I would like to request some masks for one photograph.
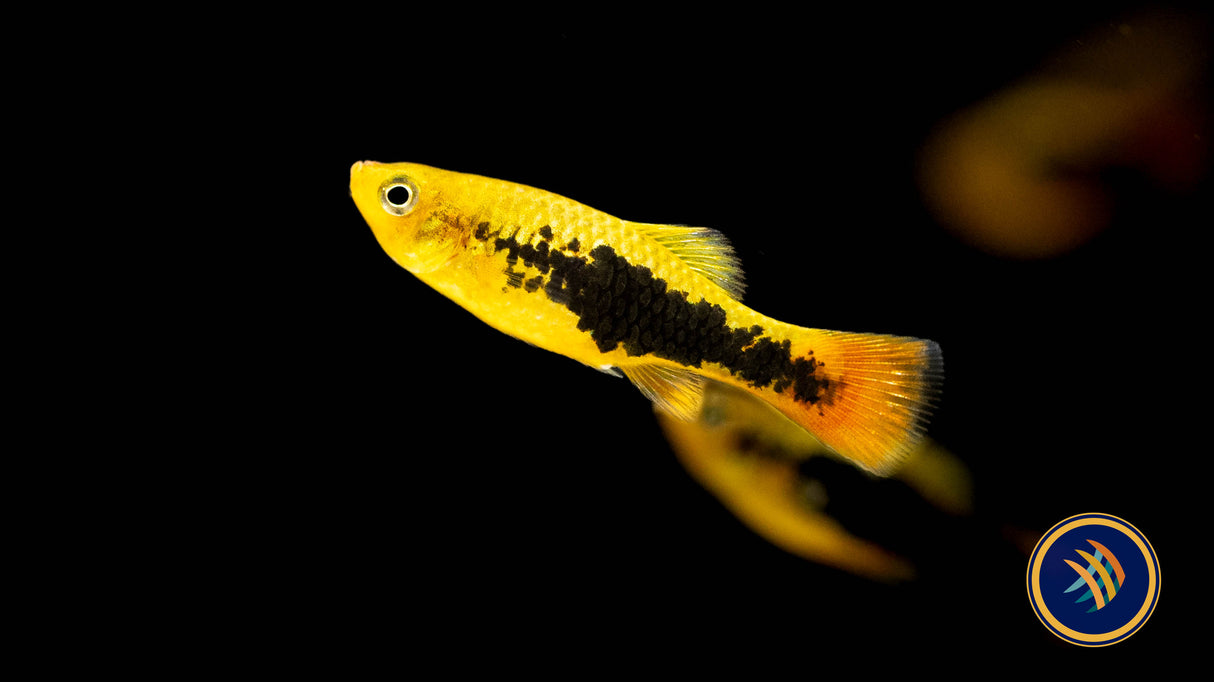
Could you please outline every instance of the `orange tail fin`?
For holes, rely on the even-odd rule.
[[[935,342],[912,338],[806,329],[802,338],[792,340],[792,357],[801,358],[809,369],[796,386],[786,386],[778,393],[772,388],[752,391],[809,431],[833,451],[854,461],[863,468],[879,475],[889,475],[921,439],[933,402],[938,396],[943,377],[942,353]]]

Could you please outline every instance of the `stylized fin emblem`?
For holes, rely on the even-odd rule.
[[[1088,539],[1087,541],[1096,551],[1094,555],[1082,550],[1075,550],[1087,563],[1086,567],[1069,559],[1063,560],[1079,574],[1079,578],[1063,592],[1069,593],[1086,585],[1088,590],[1077,598],[1075,603],[1080,603],[1093,598],[1096,604],[1088,610],[1089,613],[1101,609],[1113,599],[1124,583],[1125,575],[1120,563],[1106,547],[1096,541]]]

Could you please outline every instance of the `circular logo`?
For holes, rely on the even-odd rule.
[[[1159,565],[1153,549],[1143,534],[1122,519],[1106,514],[1091,513],[1073,516],[1060,522],[1042,537],[1030,557],[1027,574],[1028,595],[1036,615],[1049,630],[1062,639],[1080,646],[1097,647],[1110,645],[1126,639],[1140,628],[1150,616],[1158,600],[1160,589]]]

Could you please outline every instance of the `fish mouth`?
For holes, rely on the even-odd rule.
[[[352,179],[365,171],[369,173],[385,165],[375,161],[365,160],[357,161],[351,166],[350,173]]]
[[[352,194],[356,191],[356,188],[377,180],[374,173],[376,169],[383,165],[373,161],[362,160],[354,162],[350,169],[350,186]]]

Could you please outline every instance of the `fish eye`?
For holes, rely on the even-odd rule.
[[[397,216],[402,216],[408,213],[415,207],[418,194],[417,187],[408,177],[399,176],[386,181],[381,185],[379,194],[382,208],[388,213]]]

